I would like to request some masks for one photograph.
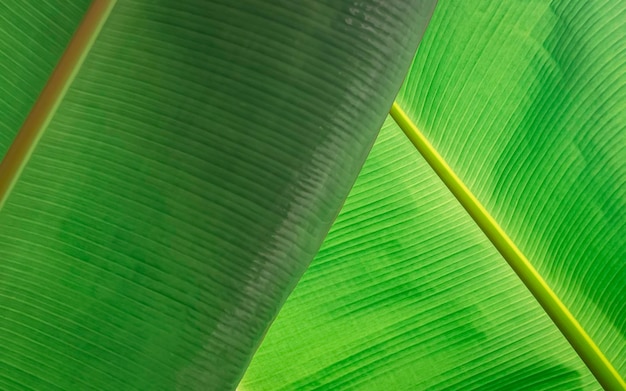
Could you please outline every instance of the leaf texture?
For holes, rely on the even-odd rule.
[[[592,390],[601,388],[578,356],[510,268],[393,121],[389,117],[341,212],[317,256],[284,306],[253,360],[240,386],[239,391],[276,390],[423,390],[475,389],[502,390]]]
[[[626,304],[625,134],[626,16],[623,2],[530,1],[522,2],[441,1],[399,96],[398,102],[531,261],[615,367],[624,376]],[[500,268],[481,266],[485,272],[469,274],[467,262],[457,261],[472,246],[490,246],[486,239],[462,240],[472,221],[455,235],[430,237],[426,235],[457,228],[460,218],[451,218],[449,207],[436,207],[422,178],[428,170],[423,162],[406,163],[409,151],[401,151],[384,131],[323,248],[270,331],[242,383],[241,390],[304,389],[594,389],[599,386],[567,347],[552,349],[565,341],[546,317],[528,316],[538,323],[524,323],[524,332],[517,331],[519,317],[542,311],[511,274],[503,286]],[[488,338],[465,335],[469,353],[464,362],[453,319],[464,319],[464,309],[449,305],[455,301],[483,309],[472,319]],[[538,362],[558,351],[553,369],[531,368],[519,356]],[[473,260],[472,266],[498,263],[509,268],[497,254]],[[304,361],[305,370],[289,372],[293,367],[284,368],[285,356],[288,362]],[[449,266],[441,276],[426,271],[432,263]],[[441,290],[424,299],[415,294],[434,285]],[[393,198],[405,187],[417,196]],[[486,305],[494,296],[501,300],[498,305]],[[577,375],[568,378],[568,369]]]
[[[626,180],[626,4],[621,1],[582,2],[562,0],[554,1],[515,2],[478,6],[469,2],[442,2],[435,22],[415,59],[404,86],[397,99],[399,103],[522,251],[574,315],[622,377],[626,376]]]
[[[0,4],[0,83],[0,157],[4,156],[12,141],[49,77],[91,1],[87,0],[66,1],[62,0],[50,1],[4,0]]]
[[[434,5],[427,1],[350,2],[346,1],[267,2],[245,1],[118,0],[114,8],[0,212],[0,385],[7,390],[80,390],[234,389],[271,320],[317,251],[362,164],[407,69]],[[18,120],[3,118],[3,139],[11,138]],[[40,13],[22,14],[32,26],[47,23]],[[17,14],[26,9],[21,2],[11,4]],[[39,87],[40,73],[28,80]],[[19,86],[11,86],[10,94],[21,94]],[[21,108],[14,118],[27,114]]]

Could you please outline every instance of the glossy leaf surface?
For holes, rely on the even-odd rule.
[[[441,1],[397,101],[530,260],[618,371],[624,377],[626,257],[625,152],[626,99],[624,93],[626,25],[623,2],[530,1],[520,2]],[[535,315],[543,311],[495,250],[481,257],[464,255],[472,249],[491,245],[482,235],[464,239],[475,226],[461,207],[436,207],[431,186],[422,179],[432,175],[423,161],[407,163],[408,150],[402,151],[384,131],[324,246],[272,328],[242,383],[241,390],[304,389],[594,389],[599,387],[548,317]],[[304,362],[302,370],[284,369],[285,356],[288,362]],[[460,332],[467,319],[482,333]]]
[[[340,1],[274,2],[240,1],[121,0],[116,3],[0,212],[0,320],[0,389],[77,390],[233,389],[270,321],[318,249],[359,170],[408,67],[432,9],[428,1],[359,2]],[[17,123],[11,116],[2,137],[10,139]],[[33,12],[28,23],[35,26],[42,15]],[[39,74],[32,76],[32,85],[40,85]]]
[[[393,121],[388,119],[346,203],[319,253],[286,303],[254,358],[239,389],[243,391],[258,390],[334,390],[489,389],[578,390],[599,388],[593,376],[517,277]]]
[[[416,57],[398,101],[477,197],[486,207],[574,315],[621,375],[626,378],[626,5],[622,0],[584,2],[563,0],[490,4],[482,8],[465,3],[444,4],[438,11],[438,21]]]

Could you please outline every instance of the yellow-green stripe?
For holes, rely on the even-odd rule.
[[[389,113],[417,149],[458,200],[528,288],[570,343],[603,387],[607,390],[626,390],[626,384],[598,347],[529,261],[445,161],[395,101]]]

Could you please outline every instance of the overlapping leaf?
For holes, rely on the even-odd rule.
[[[493,389],[578,390],[599,388],[592,375],[525,287],[393,121],[388,119],[343,209],[319,253],[283,308],[253,360],[239,389],[243,391],[260,390],[331,390]]]
[[[0,212],[0,389],[68,390],[233,389],[271,320],[319,247],[362,164],[407,69],[432,8],[422,1],[317,1],[295,2],[288,1],[118,0]],[[8,69],[2,89],[2,148],[6,149],[52,68],[79,19],[81,2],[49,1],[40,9],[27,2],[2,2],[1,29],[11,35],[1,47],[1,69]],[[49,41],[55,42],[45,53],[37,49]],[[29,57],[14,48],[29,47]],[[14,109],[12,95],[21,102]]]
[[[626,9],[623,2],[532,1],[522,2],[441,1],[398,99],[399,103],[532,262],[617,369],[624,377],[626,270],[626,150],[626,56]],[[400,147],[399,135],[385,129],[324,247],[274,325],[242,383],[242,390],[296,389],[442,389],[582,389],[599,387],[546,318],[534,314],[542,311],[506,271],[509,265],[496,253],[467,256],[474,249],[489,245],[481,235],[465,239],[475,228],[460,206],[438,206],[432,187],[437,180],[424,163]],[[303,362],[301,369],[283,369],[284,356],[291,362]],[[439,203],[451,197],[441,185]]]

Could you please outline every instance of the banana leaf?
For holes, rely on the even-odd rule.
[[[324,245],[274,323],[243,380],[239,390],[371,390],[408,389],[561,390],[625,389],[626,355],[626,3],[618,1],[521,1],[501,2],[440,1],[396,102],[403,115],[393,117],[415,126],[430,144],[426,159],[417,152],[394,121],[388,120]],[[443,181],[454,191],[459,188],[426,164],[434,149],[526,258],[585,332],[605,360],[585,358],[597,381],[576,352],[584,354],[587,344],[579,334],[557,328],[548,316],[557,318],[542,292],[533,291],[536,301],[507,264],[509,256],[479,232],[471,207],[465,210],[467,194],[454,197]]]
[[[483,389],[487,390],[538,389],[572,390],[593,389],[597,384],[583,363],[510,268],[393,121],[388,119],[344,207],[319,253],[284,306],[248,369],[239,390],[306,390],[321,389],[423,390]]]
[[[0,173],[0,390],[113,390],[234,389],[272,319],[319,248],[358,173],[406,73],[433,8],[432,1],[290,1],[164,0],[74,1],[7,0],[0,3],[2,150],[4,156]]]
[[[276,318],[240,385],[239,390],[554,389],[623,389],[626,370],[626,168],[625,162],[626,6],[618,1],[441,1],[409,72],[405,73],[434,5],[432,1],[295,2],[132,0],[81,2],[11,0],[0,5],[0,27],[9,38],[0,45],[3,90],[0,147],[6,156],[0,168],[0,323],[0,386],[7,389],[234,389],[271,321],[316,252],[317,256]],[[544,284],[537,289],[481,219],[491,221]],[[355,178],[404,75],[403,86],[358,179],[318,254],[318,249]],[[563,322],[550,299],[561,305],[582,333]],[[422,156],[410,142],[423,136],[428,146]],[[438,157],[453,175],[443,174],[433,157]],[[478,216],[467,204],[481,204]]]

